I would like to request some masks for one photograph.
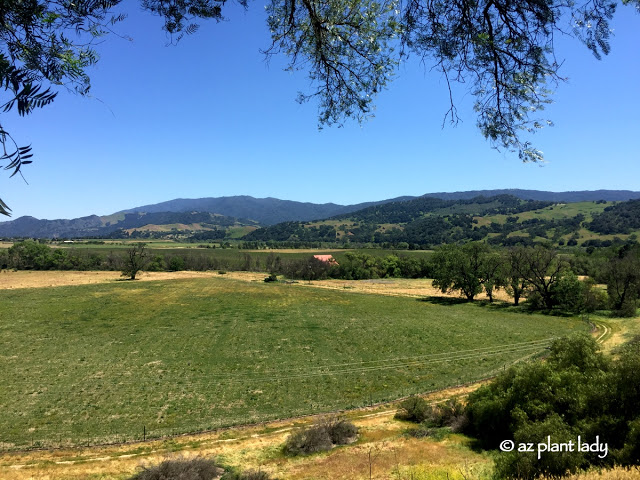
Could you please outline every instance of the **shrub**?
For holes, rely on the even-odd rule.
[[[411,429],[406,432],[408,436],[415,438],[430,438],[439,441],[444,439],[449,433],[449,429],[439,428],[430,427],[423,423],[416,428]]]
[[[175,256],[170,259],[168,266],[168,270],[171,271],[180,271],[185,270],[185,260],[183,257],[179,256]]]
[[[439,427],[449,427],[454,432],[459,432],[463,430],[468,423],[468,419],[463,405],[456,399],[451,399],[446,402],[432,407],[432,413],[431,417],[427,419],[427,425]]]
[[[342,417],[332,417],[324,418],[310,428],[296,432],[289,436],[284,446],[284,453],[290,455],[305,455],[318,452],[330,450],[334,445],[340,445],[348,443],[357,435],[357,427]]]
[[[317,425],[310,428],[296,432],[289,436],[284,447],[284,453],[294,456],[299,455],[305,455],[318,452],[330,450],[333,445],[328,431],[323,426]]]
[[[151,262],[147,265],[146,270],[152,272],[157,272],[164,271],[165,267],[165,261],[163,256],[161,255],[155,255]]]
[[[545,442],[550,436],[553,443],[565,443],[575,440],[579,434],[589,443],[598,436],[608,444],[608,454],[603,457],[592,451],[545,452],[539,459],[537,453],[519,450],[499,455],[496,461],[496,478],[508,478],[533,480],[544,474],[549,478],[559,478],[567,473],[588,467],[631,466],[640,464],[640,420],[637,407],[640,403],[640,349],[631,347],[622,351],[618,358],[610,359],[599,352],[599,346],[593,338],[585,334],[556,340],[550,346],[550,354],[544,363],[536,362],[513,367],[500,375],[490,384],[484,386],[469,395],[467,409],[469,424],[466,433],[477,438],[483,448],[497,448],[504,439],[512,439],[515,445]]]
[[[331,438],[331,442],[335,445],[343,445],[348,443],[357,436],[358,431],[356,426],[342,417],[332,416],[333,417],[328,417],[321,421],[321,425],[325,428]]]
[[[431,412],[431,406],[422,398],[415,395],[404,400],[400,403],[398,412],[396,413],[395,418],[412,422],[421,423],[427,419]]]
[[[181,458],[166,460],[156,466],[150,467],[141,467],[144,469],[132,477],[128,480],[211,480],[218,477],[222,470],[216,464],[214,460],[197,457],[192,459],[187,459]]]
[[[416,435],[423,436],[431,435],[430,429],[434,428],[449,427],[452,431],[457,432],[462,431],[467,424],[467,418],[464,407],[457,399],[451,399],[444,403],[436,405],[429,405],[425,400],[420,397],[411,397],[400,403],[400,410],[396,414],[396,418],[423,424],[425,431],[420,433],[416,432]]]

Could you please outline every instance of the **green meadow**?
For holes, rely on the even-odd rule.
[[[577,319],[523,313],[510,307],[403,298],[314,288],[304,285],[250,283],[223,278],[136,282],[124,281],[93,285],[0,291],[0,449],[113,442],[182,433],[361,406],[488,377],[511,363],[543,352],[550,339],[576,330],[587,331],[590,326]]]

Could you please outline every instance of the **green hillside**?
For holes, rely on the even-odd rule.
[[[547,242],[557,246],[598,245],[611,243],[617,236],[621,240],[626,240],[640,229],[632,219],[640,218],[638,208],[640,201],[634,200],[619,203],[599,201],[568,203],[558,203],[524,200],[508,195],[493,197],[478,197],[467,200],[445,200],[425,197],[403,202],[395,202],[370,207],[359,211],[316,222],[287,222],[256,230],[245,236],[243,240],[259,242],[329,242],[355,244],[372,244],[426,248],[445,243],[483,240],[495,245],[529,244]]]

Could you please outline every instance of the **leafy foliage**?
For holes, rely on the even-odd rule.
[[[604,212],[596,216],[588,226],[589,229],[595,232],[603,234],[626,234],[634,230],[640,229],[640,200],[631,200],[626,202],[622,202],[612,206],[605,208]]]
[[[351,117],[359,120],[370,115],[373,97],[387,84],[396,66],[411,53],[441,72],[449,85],[450,109],[447,114],[453,124],[458,121],[451,84],[455,82],[468,85],[476,100],[477,124],[484,136],[496,146],[517,152],[522,161],[542,161],[542,153],[523,137],[553,122],[540,117],[540,113],[551,100],[550,87],[562,79],[558,73],[560,65],[554,54],[554,34],[571,30],[597,57],[609,53],[609,22],[617,7],[612,0],[598,0],[581,5],[555,1],[514,2],[501,0],[464,1],[452,2],[441,0],[426,2],[411,0],[406,2],[359,0],[336,0],[320,3],[309,0],[272,0],[268,7],[272,44],[267,53],[281,52],[288,56],[290,69],[307,68],[315,90],[312,94],[300,94],[300,100],[320,97],[320,124],[340,123],[341,119]]]
[[[517,152],[523,161],[541,161],[543,154],[522,136],[552,123],[537,116],[551,100],[549,86],[561,79],[554,53],[553,35],[570,30],[599,58],[610,51],[610,22],[617,5],[611,0],[595,0],[582,5],[554,0],[518,2],[503,0],[422,1],[413,0],[403,3],[393,0],[271,0],[266,7],[272,42],[265,54],[282,53],[289,57],[289,70],[307,69],[313,88],[311,93],[299,93],[298,100],[319,99],[319,125],[340,124],[346,118],[362,119],[371,116],[374,98],[390,81],[397,66],[411,53],[443,73],[449,87],[451,106],[447,114],[453,124],[458,121],[451,83],[467,84],[476,99],[477,124],[483,135],[496,146]],[[20,116],[49,104],[57,97],[48,85],[64,85],[85,96],[90,91],[90,82],[86,69],[97,62],[98,56],[92,45],[111,32],[111,27],[126,17],[112,13],[122,0],[32,1],[5,0],[0,7],[0,86],[11,96],[2,106],[5,112],[16,107]],[[223,19],[222,10],[225,0],[141,0],[142,8],[164,18],[164,30],[176,41],[199,30],[195,19]],[[0,124],[1,161],[15,174],[30,161],[31,146],[19,146]],[[10,209],[0,199],[0,214],[9,215]],[[623,0],[623,4],[640,5],[639,0]],[[240,0],[246,9],[248,1]]]
[[[637,370],[640,365],[640,350],[635,347],[624,352],[618,360],[612,362],[598,351],[598,346],[591,337],[585,335],[559,339],[552,344],[547,361],[513,367],[490,384],[481,388],[469,396],[467,411],[469,422],[468,432],[477,438],[484,448],[497,448],[501,441],[512,439],[516,444],[529,442],[536,444],[551,436],[553,442],[575,441],[580,434],[584,441],[593,442],[597,434],[601,441],[608,443],[609,453],[602,459],[596,453],[574,452],[569,454],[543,453],[539,461],[536,457],[537,453],[515,451],[501,456],[496,464],[497,475],[501,478],[533,479],[541,475],[558,476],[590,466],[635,465],[640,463],[636,450],[638,413],[635,407],[640,401],[640,378]]]
[[[310,0],[273,0],[267,5],[268,25],[272,34],[272,46],[265,52],[269,55],[281,52],[289,56],[289,70],[308,69],[310,78],[317,89],[312,94],[299,93],[298,100],[303,102],[315,97],[319,98],[320,112],[319,123],[329,125],[340,122],[346,117],[354,117],[361,120],[370,114],[373,98],[388,82],[398,62],[394,54],[394,44],[400,33],[400,25],[397,18],[397,2],[393,0],[374,1],[366,0],[332,0],[325,2]]]
[[[462,246],[452,245],[445,245],[436,250],[432,258],[433,266],[433,285],[438,288],[444,293],[459,290],[470,302],[481,292],[484,286],[491,300],[494,288],[503,284],[502,275],[502,262],[499,256],[485,244],[477,242],[472,242]]]
[[[626,246],[619,249],[616,254],[601,266],[600,277],[607,285],[607,291],[611,308],[615,314],[622,316],[629,317],[635,316],[637,305],[637,300],[640,295],[640,250],[639,246],[631,247]]]
[[[146,248],[144,243],[139,243],[127,250],[122,269],[122,277],[129,277],[129,280],[135,280],[136,276],[140,270],[142,270],[146,264],[147,253]]]
[[[541,246],[537,246],[534,248],[523,248],[520,250],[521,254],[520,261],[516,266],[518,273],[537,294],[545,308],[550,309],[556,304],[553,288],[562,276],[563,271],[567,268],[566,262],[559,258],[555,250]]]
[[[0,106],[4,113],[14,109],[22,116],[52,103],[58,93],[52,90],[52,86],[63,86],[81,95],[87,95],[91,89],[90,79],[85,70],[97,62],[99,57],[93,46],[111,32],[113,26],[124,19],[126,15],[113,13],[122,0],[78,0],[74,1],[6,0],[0,6],[0,88],[8,93],[8,98]],[[183,33],[191,34],[197,30],[197,24],[191,22],[192,18],[221,19],[221,6],[225,1],[207,0],[141,0],[142,7],[165,18],[165,29],[170,35],[178,34],[177,41]],[[20,146],[0,123],[0,145],[2,149],[0,164],[6,170],[12,170],[12,176],[20,173],[21,167],[31,163],[31,146]],[[0,199],[0,214],[9,216],[10,208]]]

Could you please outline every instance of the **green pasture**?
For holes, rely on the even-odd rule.
[[[567,218],[572,218],[579,214],[585,214],[585,221],[591,221],[594,214],[602,213],[606,207],[614,204],[614,202],[610,202],[598,204],[591,202],[578,202],[574,203],[558,204],[546,208],[509,215],[500,214],[475,217],[478,221],[478,226],[487,225],[493,222],[500,224],[505,224],[507,217],[514,216],[519,217],[518,224],[526,220],[537,218],[541,220],[559,220]]]
[[[307,285],[248,283],[222,278],[144,282],[123,281],[93,285],[0,291],[0,449],[112,442],[181,433],[366,405],[487,377],[511,363],[542,351],[550,338],[578,330],[587,331],[590,326],[576,319],[519,313],[511,307],[429,301],[312,288]]]

